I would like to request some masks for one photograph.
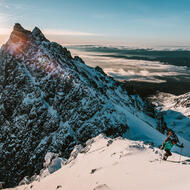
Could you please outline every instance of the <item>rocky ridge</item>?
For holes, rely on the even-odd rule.
[[[93,68],[89,67],[78,57],[73,58],[68,50],[57,43],[48,41],[41,31],[36,26],[32,32],[24,29],[20,24],[15,24],[13,31],[7,43],[2,46],[0,53],[0,134],[0,165],[1,171],[0,176],[0,180],[5,182],[7,186],[15,186],[25,176],[31,176],[36,173],[38,173],[43,166],[43,158],[48,151],[57,153],[61,152],[63,157],[67,158],[76,144],[84,144],[89,139],[96,136],[101,133],[111,137],[122,136],[129,128],[127,121],[125,111],[121,110],[119,106],[129,109],[133,109],[134,99],[127,94],[126,90],[121,87],[119,83],[106,75],[100,67]]]

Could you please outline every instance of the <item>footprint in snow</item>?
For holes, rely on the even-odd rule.
[[[92,190],[111,190],[106,184],[102,184],[97,186]]]
[[[32,186],[31,184],[30,189],[33,188],[33,184]]]
[[[153,162],[160,161],[160,159],[153,159],[155,160],[151,160],[148,162]]]
[[[102,169],[102,167],[98,168],[96,168],[91,170],[90,174],[94,174],[95,172]]]
[[[57,185],[56,190],[62,188],[62,186],[61,185]]]
[[[128,152],[127,153],[121,152],[120,157],[119,155],[119,159],[120,159],[127,156],[132,155],[132,153]]]

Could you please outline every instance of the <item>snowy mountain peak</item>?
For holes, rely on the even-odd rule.
[[[13,28],[13,31],[12,32],[9,40],[10,40],[14,43],[16,44],[17,43],[20,41],[25,41],[29,39],[31,34],[31,32],[27,30],[26,30],[18,23],[16,23]]]
[[[33,44],[37,44],[38,45],[43,41],[48,41],[45,37],[43,33],[41,32],[39,28],[35,27],[32,32],[23,28],[19,23],[16,23],[13,28],[13,30],[8,41],[3,47],[4,47],[3,49],[12,55],[17,56],[15,55],[19,55],[21,53],[25,52],[26,49],[31,47]]]
[[[15,24],[13,28],[13,31],[18,31],[18,32],[26,30],[20,25],[22,24],[16,23]]]
[[[35,27],[32,32],[32,35],[36,40],[41,41],[48,41],[45,37],[44,35],[38,27]]]
[[[13,28],[13,31],[23,32],[27,31],[20,25],[22,24],[16,23],[15,24]]]

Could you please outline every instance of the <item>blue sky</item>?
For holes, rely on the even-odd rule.
[[[0,30],[1,40],[3,34],[10,32],[15,22],[19,22],[26,28],[31,29],[35,26],[41,28],[48,37],[53,40],[65,43],[76,43],[85,44],[89,43],[98,44],[110,44],[140,46],[144,46],[148,45],[153,46],[159,45],[178,46],[186,46],[190,45],[190,26],[189,22],[190,18],[190,0],[116,0],[62,0],[0,0]]]

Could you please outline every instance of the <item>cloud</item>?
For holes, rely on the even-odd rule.
[[[78,36],[101,36],[100,34],[92,33],[85,32],[75,31],[66,30],[54,29],[43,29],[45,30],[41,30],[47,35],[63,35]]]
[[[84,60],[87,65],[94,67],[99,66],[103,68],[104,72],[118,80],[134,80],[138,81],[155,82],[157,83],[166,82],[166,79],[169,78],[177,80],[181,80],[181,78],[185,78],[187,81],[190,74],[190,70],[189,70],[185,67],[181,66],[177,66],[164,64],[157,61],[152,62],[154,61],[134,60],[129,60],[121,58],[115,58],[111,57],[101,56],[100,53],[93,52],[93,47],[95,46],[90,46],[92,51],[88,52],[81,48],[81,49],[77,46],[75,46],[79,49],[75,50],[73,45],[73,48],[71,49],[71,53],[75,55],[79,55]]]
[[[0,0],[0,7],[4,8],[5,9],[15,9],[13,10],[18,9],[23,9],[28,8],[21,3],[22,2],[19,3],[11,2],[4,0]]]

